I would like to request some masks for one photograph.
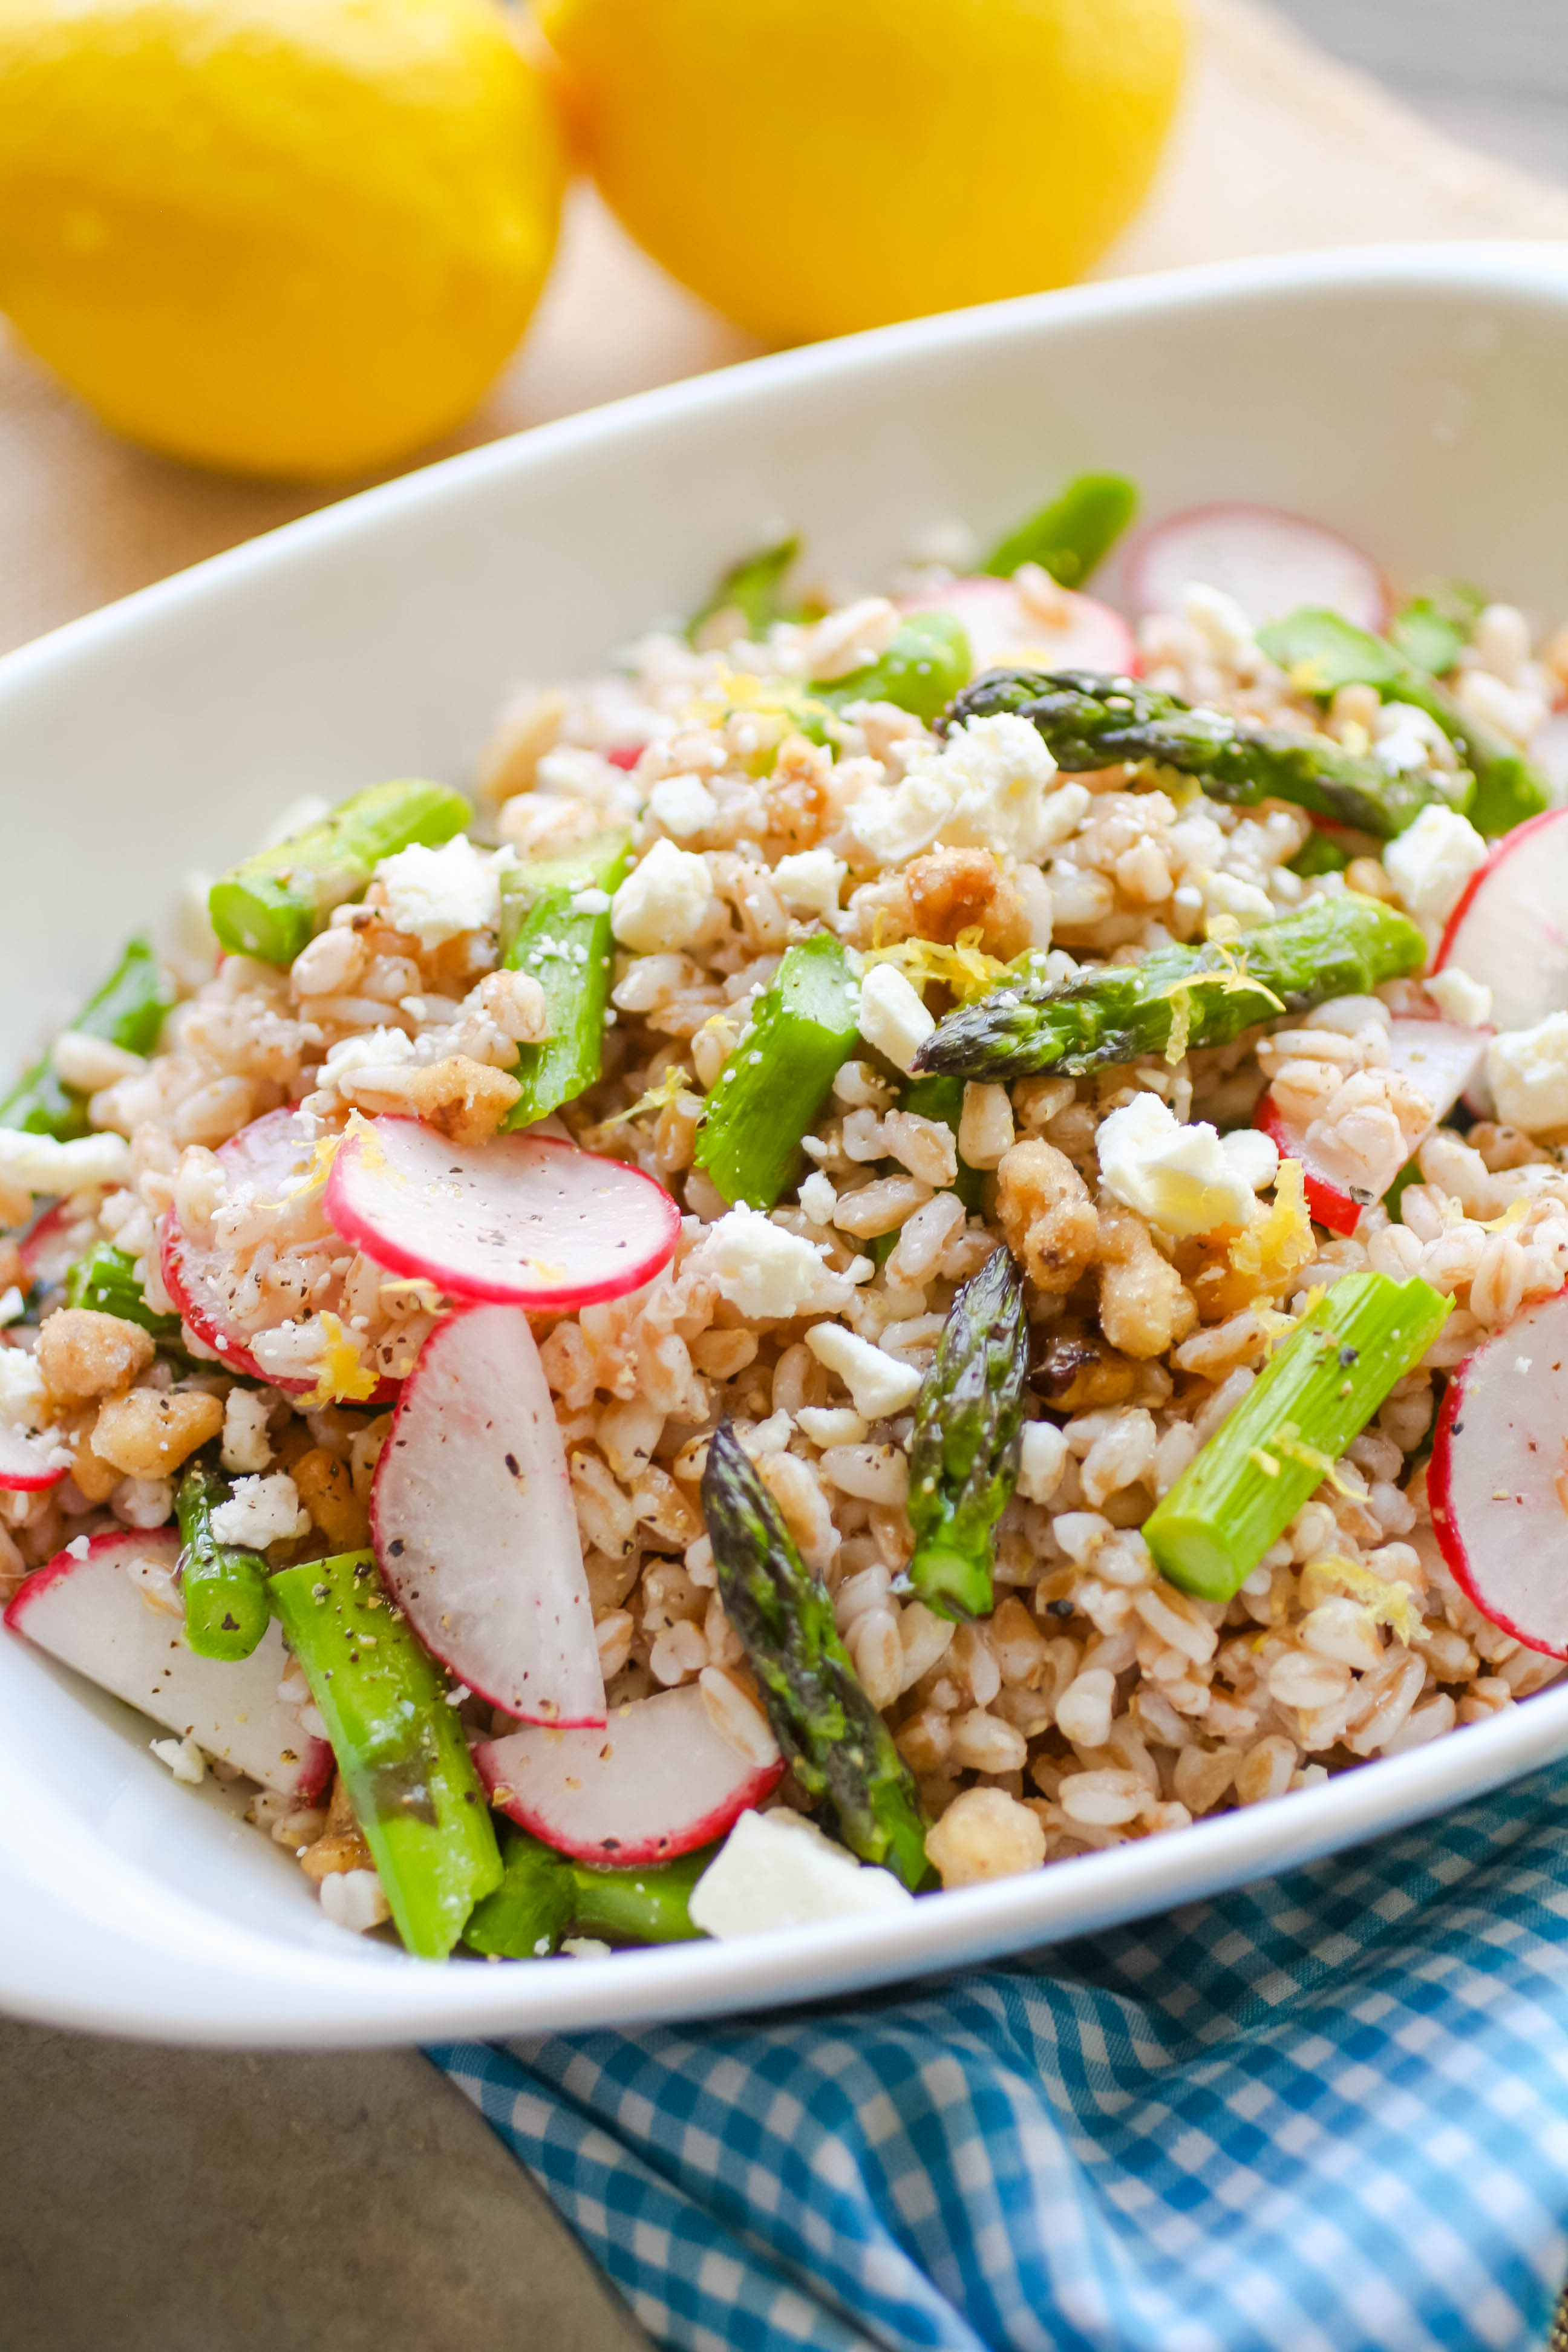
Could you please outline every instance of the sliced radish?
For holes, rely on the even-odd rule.
[[[1558,710],[1547,718],[1530,744],[1530,758],[1544,775],[1556,799],[1568,798],[1568,710]]]
[[[398,1274],[432,1278],[442,1290],[462,1298],[523,1305],[534,1311],[563,1311],[616,1297],[649,1281],[674,1254],[681,1214],[664,1188],[632,1168],[532,1132],[501,1136],[478,1148],[458,1147],[414,1118],[383,1117],[352,1129],[336,1154],[326,1194],[327,1213],[338,1233]]]
[[[970,643],[975,674],[997,667],[1025,667],[1125,674],[1132,672],[1138,656],[1131,634],[1122,615],[1092,597],[1064,590],[1058,592],[1063,614],[1058,623],[1035,614],[1010,581],[978,575],[959,578],[945,585],[900,601],[905,614],[932,611],[949,612],[963,624]]]
[[[639,744],[615,747],[607,750],[604,755],[608,761],[624,771],[630,772],[637,766],[645,746]]]
[[[1528,1648],[1568,1658],[1568,1290],[1522,1312],[1463,1361],[1449,1382],[1437,1425],[1428,1477],[1434,1527],[1447,1563],[1479,1611]]]
[[[1283,1155],[1302,1162],[1305,1197],[1311,1218],[1339,1235],[1353,1234],[1365,1206],[1383,1197],[1410,1156],[1478,1077],[1493,1032],[1439,1021],[1401,1017],[1391,1022],[1390,1066],[1409,1080],[1432,1105],[1432,1122],[1415,1146],[1391,1143],[1383,1161],[1374,1164],[1337,1159],[1331,1148],[1307,1145],[1305,1138],[1284,1118],[1268,1092],[1258,1105],[1253,1124],[1270,1136]]]
[[[66,1475],[66,1465],[51,1462],[52,1447],[47,1442],[0,1423],[0,1490],[35,1492],[55,1486]]]
[[[19,1244],[19,1255],[30,1286],[54,1287],[63,1283],[72,1265],[89,1245],[97,1221],[76,1213],[68,1201],[58,1201],[37,1219]]]
[[[376,1472],[372,1500],[374,1541],[384,1580],[426,1644],[467,1687],[521,1719],[551,1725],[603,1726],[605,1716],[604,1687],[582,1551],[558,1423],[527,1317],[516,1308],[488,1307],[460,1311],[432,1330],[406,1382]]]
[[[324,1787],[333,1765],[329,1745],[303,1731],[297,1710],[278,1696],[289,1660],[279,1626],[270,1623],[256,1651],[239,1664],[201,1658],[186,1646],[177,1597],[171,1614],[167,1602],[180,1540],[171,1528],[145,1533],[115,1531],[94,1538],[80,1559],[66,1550],[24,1581],[5,1613],[5,1623],[84,1676],[270,1789],[306,1803]],[[152,1573],[143,1580],[135,1570],[143,1562]]]
[[[1433,967],[1437,971],[1453,965],[1492,990],[1492,1022],[1500,1033],[1531,1027],[1553,1012],[1568,1008],[1568,808],[1548,810],[1498,839],[1483,866],[1473,876],[1447,924]]]
[[[1126,575],[1139,613],[1179,613],[1184,589],[1197,583],[1232,595],[1256,627],[1283,617],[1303,605],[1326,606],[1364,629],[1382,630],[1390,612],[1386,585],[1376,566],[1353,545],[1328,529],[1294,515],[1258,505],[1212,505],[1187,511],[1145,529],[1130,546],[1126,558]]]
[[[747,1760],[713,1727],[698,1685],[690,1684],[616,1708],[603,1731],[554,1732],[532,1727],[476,1748],[475,1763],[493,1799],[517,1823],[556,1849],[593,1864],[621,1866],[657,1863],[694,1850],[725,1833],[742,1812],[764,1801],[784,1774],[782,1758],[760,1767]]]
[[[186,1235],[171,1210],[160,1223],[161,1271],[165,1288],[190,1330],[217,1355],[226,1368],[266,1381],[287,1393],[303,1393],[315,1385],[311,1380],[276,1377],[264,1371],[247,1344],[247,1335],[231,1318],[232,1258],[226,1250]],[[286,1183],[304,1174],[312,1162],[313,1146],[301,1139],[293,1110],[286,1107],[262,1116],[218,1149],[231,1198],[246,1188],[268,1202],[279,1198]]]

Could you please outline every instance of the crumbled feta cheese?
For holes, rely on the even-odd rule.
[[[559,746],[544,753],[537,762],[535,790],[545,798],[558,797],[581,802],[608,817],[625,817],[635,814],[641,804],[641,794],[626,772],[598,751],[578,746]]]
[[[1221,1137],[1221,1147],[1234,1172],[1257,1193],[1273,1183],[1278,1174],[1279,1157],[1278,1146],[1268,1135],[1256,1129],[1241,1129]]]
[[[863,1865],[800,1815],[781,1807],[764,1815],[750,1810],[740,1817],[720,1852],[699,1881],[689,1904],[693,1923],[718,1939],[844,1916],[886,1915],[908,1909],[915,1898],[889,1870]]]
[[[415,1059],[415,1044],[402,1028],[378,1027],[343,1038],[331,1047],[319,1075],[321,1087],[334,1087],[338,1080],[358,1070],[406,1064]]]
[[[837,1202],[837,1195],[830,1179],[820,1171],[815,1171],[801,1182],[798,1192],[799,1205],[809,1222],[819,1226],[830,1226]]]
[[[783,857],[773,870],[773,883],[779,898],[788,910],[799,916],[825,916],[837,908],[840,889],[848,870],[846,862],[826,848],[818,847]]]
[[[883,866],[900,865],[937,841],[951,846],[980,846],[1035,863],[1073,831],[1089,805],[1085,788],[1073,784],[1053,791],[1057,764],[1035,728],[1016,714],[1003,713],[973,720],[949,736],[943,749],[917,758],[898,785],[871,785],[858,797],[847,821],[852,835]]]
[[[1253,1188],[1226,1154],[1214,1128],[1206,1123],[1183,1127],[1158,1096],[1144,1091],[1104,1119],[1095,1139],[1103,1189],[1173,1236],[1205,1234],[1217,1228],[1246,1226],[1254,1213]]]
[[[898,1412],[912,1403],[921,1388],[921,1373],[839,1324],[828,1322],[813,1326],[805,1334],[806,1344],[822,1366],[837,1375],[850,1391],[858,1413],[870,1423]]]
[[[612,1948],[602,1939],[585,1936],[574,1936],[563,1938],[559,1948],[563,1956],[577,1959],[594,1959],[610,1957]]]
[[[665,777],[653,786],[648,798],[648,813],[679,842],[700,835],[712,824],[718,814],[718,803],[698,775],[687,772]]]
[[[1380,708],[1374,728],[1374,756],[1379,765],[1396,774],[1441,764],[1447,758],[1447,740],[1428,713],[1415,706],[1394,701]]]
[[[1029,1501],[1041,1504],[1048,1502],[1059,1483],[1066,1465],[1068,1449],[1065,1432],[1055,1424],[1042,1421],[1026,1423],[1022,1432],[1017,1490]]]
[[[0,1327],[19,1319],[26,1311],[26,1301],[22,1291],[16,1284],[0,1292]]]
[[[1508,1033],[1494,1039],[1488,1050],[1487,1076],[1500,1120],[1531,1132],[1568,1126],[1568,1011],[1553,1013],[1531,1028]]]
[[[1477,982],[1457,966],[1450,966],[1431,976],[1425,984],[1426,992],[1446,1019],[1464,1028],[1484,1027],[1490,1019],[1494,993],[1489,986]]]
[[[151,1752],[169,1768],[176,1780],[191,1785],[199,1785],[205,1777],[206,1759],[194,1738],[188,1736],[179,1739],[174,1738],[150,1742]]]
[[[590,886],[577,891],[570,900],[571,912],[595,917],[608,911],[612,903],[610,895],[600,887]]]
[[[467,931],[496,926],[500,913],[500,878],[489,856],[475,847],[466,835],[459,835],[437,848],[416,844],[382,861],[376,874],[386,893],[390,919],[395,928],[416,938],[427,951]]]
[[[16,1346],[0,1347],[0,1422],[14,1429],[35,1430],[41,1424],[41,1401],[44,1390],[43,1375],[32,1354]]]
[[[1259,667],[1260,656],[1253,625],[1241,605],[1226,592],[1195,581],[1185,585],[1180,599],[1181,617],[1200,635],[1209,652],[1234,669],[1246,670]]]
[[[852,1286],[847,1278],[835,1274],[823,1263],[823,1246],[773,1224],[765,1213],[742,1205],[729,1211],[710,1227],[689,1263],[713,1276],[722,1295],[751,1318],[787,1320],[802,1314],[835,1314],[848,1304]]]
[[[860,983],[858,1022],[860,1035],[901,1070],[909,1072],[921,1045],[932,1034],[937,1024],[909,980],[890,963],[872,964]]]
[[[262,1550],[272,1543],[308,1534],[311,1523],[308,1513],[301,1508],[295,1481],[285,1472],[263,1476],[248,1475],[236,1479],[230,1499],[212,1511],[210,1523],[215,1540]]]
[[[221,1445],[222,1466],[231,1474],[260,1474],[273,1456],[268,1431],[269,1395],[238,1387],[231,1391],[226,1402]]]
[[[847,828],[856,841],[882,866],[900,866],[934,843],[952,807],[952,794],[936,760],[918,761],[903,779],[894,786],[871,784],[860,793],[848,814]]]
[[[1453,810],[1434,805],[1424,809],[1412,825],[1384,845],[1382,855],[1384,867],[1410,913],[1440,920],[1452,912],[1471,876],[1485,863],[1489,854],[1487,843],[1468,820]]]
[[[1206,869],[1198,876],[1205,908],[1209,913],[1227,916],[1244,930],[1274,919],[1275,908],[1267,892],[1259,887],[1217,869]]]
[[[88,1556],[90,1549],[90,1538],[83,1534],[74,1538],[63,1548],[69,1557],[79,1560],[85,1559]]]
[[[30,1193],[68,1195],[89,1188],[127,1185],[133,1180],[130,1145],[122,1137],[110,1133],[93,1134],[63,1143],[51,1137],[14,1129],[0,1129],[0,1185],[16,1188]]]
[[[322,1912],[335,1925],[353,1933],[366,1933],[390,1916],[390,1908],[376,1871],[363,1868],[343,1872],[330,1873],[320,1881],[320,1900]]]
[[[692,941],[707,919],[712,897],[710,872],[702,856],[677,849],[672,842],[660,838],[620,885],[612,901],[612,929],[617,940],[639,954],[681,950]]]
[[[811,1442],[825,1450],[832,1446],[858,1445],[865,1442],[868,1433],[868,1423],[859,1413],[848,1408],[803,1407],[795,1416],[799,1428]]]

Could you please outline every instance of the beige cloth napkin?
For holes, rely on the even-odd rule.
[[[1368,81],[1331,61],[1250,0],[1197,0],[1197,63],[1170,155],[1152,205],[1100,268],[1106,277],[1234,256],[1414,237],[1479,236],[1568,237],[1568,193],[1475,155],[1421,124]],[[247,484],[195,474],[114,440],[0,331],[0,650],[325,502],[338,493]],[[760,346],[673,283],[628,242],[585,187],[572,199],[556,270],[528,339],[480,410],[436,456],[650,386],[751,356]]]

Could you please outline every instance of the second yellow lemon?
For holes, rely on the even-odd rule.
[[[539,19],[574,80],[587,148],[603,193],[633,235],[681,280],[756,332],[777,341],[817,337],[1063,283],[1083,274],[1131,218],[1148,190],[1177,99],[1184,48],[1182,0],[544,0]]]
[[[211,466],[261,475],[334,478],[395,459],[455,425],[478,399],[521,334],[552,257],[565,161],[550,90],[489,0],[0,0],[0,307],[29,343],[115,428],[160,450]]]

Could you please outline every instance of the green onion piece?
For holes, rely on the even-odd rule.
[[[68,1305],[113,1316],[139,1326],[159,1339],[178,1342],[182,1328],[180,1316],[160,1312],[148,1306],[131,1255],[105,1242],[100,1242],[71,1266],[65,1285]]]
[[[279,1570],[269,1580],[268,1592],[290,1647],[301,1664],[405,1948],[421,1958],[445,1959],[462,1933],[474,1904],[500,1884],[501,1865],[491,1819],[445,1680],[400,1612],[386,1600],[368,1549]]]
[[[688,640],[695,645],[705,625],[722,612],[736,611],[743,617],[748,636],[754,642],[762,640],[774,623],[794,616],[783,595],[784,579],[800,554],[801,541],[793,535],[736,562],[722,574],[713,593],[690,618],[687,631]]]
[[[1134,518],[1140,499],[1134,483],[1115,474],[1089,473],[1072,481],[1058,499],[1026,520],[998,541],[979,567],[984,573],[1010,578],[1025,563],[1037,563],[1061,585],[1073,591],[1083,588]]]
[[[943,611],[916,613],[902,625],[880,659],[842,677],[812,685],[811,693],[837,712],[860,701],[893,704],[929,723],[934,719],[969,679],[973,667],[968,636],[957,619]]]
[[[266,1559],[253,1549],[219,1543],[211,1528],[212,1513],[231,1498],[231,1485],[216,1465],[199,1461],[189,1465],[181,1478],[175,1502],[182,1543],[179,1559],[187,1644],[200,1655],[233,1663],[251,1654],[266,1632],[269,1617]]]
[[[710,1094],[695,1157],[727,1202],[768,1209],[798,1182],[805,1161],[801,1141],[819,1118],[838,1069],[853,1050],[858,1037],[858,994],[840,944],[827,932],[818,932],[788,949]]]
[[[1451,1312],[1452,1302],[1415,1277],[1399,1284],[1379,1273],[1343,1276],[1298,1325],[1241,1402],[1145,1522],[1142,1532],[1157,1564],[1170,1582],[1207,1601],[1230,1600],[1406,1372],[1420,1360]]]
[[[176,1000],[170,978],[144,937],[130,940],[116,969],[68,1024],[72,1029],[140,1055],[148,1055],[156,1047],[164,1016]],[[87,1096],[59,1079],[46,1054],[0,1103],[0,1128],[51,1136],[64,1142],[89,1133]]]
[[[608,903],[630,864],[630,834],[624,828],[606,831],[564,856],[527,863],[501,876],[501,948],[505,968],[525,972],[539,982],[545,995],[551,1032],[542,1044],[522,1047],[513,1073],[524,1089],[504,1123],[510,1129],[525,1128],[595,1085],[600,1074],[604,1030],[612,977],[614,948]]]
[[[224,948],[286,968],[328,922],[333,908],[363,894],[380,861],[413,845],[439,845],[466,829],[472,813],[464,796],[443,785],[420,780],[400,780],[368,787],[290,838],[255,854],[216,881],[208,896],[213,929]]]

